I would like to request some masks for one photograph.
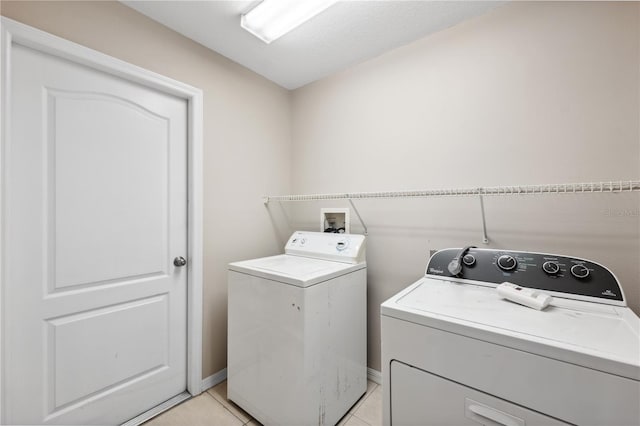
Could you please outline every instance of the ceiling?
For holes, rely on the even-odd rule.
[[[240,27],[240,16],[260,1],[174,1],[122,0],[124,4],[288,89],[295,89],[395,48],[489,11],[504,2],[466,1],[407,1],[393,0],[361,1],[341,1],[269,45],[264,43]]]

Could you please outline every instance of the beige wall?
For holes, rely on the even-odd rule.
[[[545,2],[533,3],[515,2],[293,92],[292,105],[292,193],[368,191],[596,181],[640,178],[639,92],[639,30],[640,12],[638,3]],[[489,198],[485,200],[490,247],[549,252],[585,257],[609,266],[621,280],[632,307],[640,314],[640,198],[638,193],[619,195],[577,195]],[[478,199],[448,199],[359,201],[357,205],[369,228],[368,248],[369,366],[380,369],[379,303],[422,276],[430,250],[472,244],[482,246]],[[320,207],[341,206],[339,202],[294,206],[293,216],[297,228],[317,229]]]
[[[281,251],[283,237],[276,233],[283,225],[272,222],[261,201],[262,195],[268,193],[288,193],[290,189],[290,101],[288,92],[267,80],[153,21],[117,2],[8,2],[3,0],[0,5],[2,15],[38,28],[202,89],[204,93],[204,262],[204,309],[203,376],[208,376],[226,367],[226,265],[229,261],[274,254]]]
[[[339,203],[307,203],[283,209],[277,204],[265,209],[259,198],[264,194],[364,191],[592,181],[640,177],[640,43],[638,3],[512,3],[485,15],[393,51],[291,93],[116,2],[9,2],[2,0],[1,14],[203,89],[205,96],[205,304],[203,376],[207,376],[226,367],[226,264],[230,261],[279,253],[290,230],[287,221],[299,229],[318,229],[320,207],[343,206]],[[640,313],[640,198],[637,194],[487,198],[485,203],[491,247],[546,251],[582,256],[610,266],[623,283],[632,307]],[[380,369],[379,303],[421,276],[431,249],[481,243],[479,207],[477,199],[432,199],[420,200],[359,201],[358,206],[371,231],[368,240],[369,319],[369,366]],[[362,230],[353,222],[354,233]]]

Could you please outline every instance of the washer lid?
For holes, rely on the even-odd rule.
[[[233,263],[229,264],[229,270],[243,273],[259,277],[302,287],[307,287],[332,278],[366,267],[366,263],[350,264],[285,254],[269,257],[261,258]]]
[[[551,305],[542,312],[502,299],[493,288],[429,278],[424,278],[382,304],[381,310],[382,314],[479,339],[606,372],[640,380],[640,319],[628,308],[555,298]]]

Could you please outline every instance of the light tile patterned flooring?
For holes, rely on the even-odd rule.
[[[198,396],[187,401],[156,417],[145,423],[146,426],[259,426],[260,424],[236,405],[227,399],[227,382],[225,381]],[[338,426],[380,426],[382,422],[382,387],[372,381],[368,381],[366,393],[339,422]]]

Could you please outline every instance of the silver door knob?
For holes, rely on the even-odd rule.
[[[175,258],[173,262],[174,266],[179,267],[185,266],[187,262],[185,258],[181,256],[179,256]]]

